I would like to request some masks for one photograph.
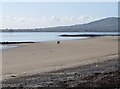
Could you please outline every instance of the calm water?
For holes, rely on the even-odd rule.
[[[65,34],[79,34],[77,33],[68,33],[54,32],[11,32],[13,33],[7,32],[3,32],[5,33],[2,33],[1,37],[2,35],[2,40],[1,38],[0,42],[8,42],[6,41],[11,42],[19,42],[34,41],[35,42],[48,41],[63,40],[78,39],[83,38],[85,37],[75,37],[77,38],[71,37],[61,37],[58,35]]]
[[[88,32],[90,33],[86,32],[3,32],[1,33],[0,34],[0,42],[24,42],[29,41],[38,42],[49,41],[64,40],[73,40],[84,39],[88,37],[61,37],[58,35],[65,34],[119,34],[115,32]],[[3,45],[5,46],[0,45],[0,50],[1,48],[5,49],[3,48],[9,48],[14,47],[16,46]]]

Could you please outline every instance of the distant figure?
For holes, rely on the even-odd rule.
[[[57,44],[60,44],[60,41],[57,41]]]

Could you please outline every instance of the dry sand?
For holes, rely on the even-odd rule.
[[[11,88],[13,87],[19,89],[19,88],[26,89],[45,89],[40,87],[43,87],[53,89],[55,86],[55,89],[71,89],[71,87],[75,87],[79,87],[83,89],[93,89],[95,86],[95,88],[110,89],[119,89],[120,86],[119,81],[120,81],[119,77],[119,73],[118,66],[119,66],[118,61],[118,55],[108,55],[110,56],[105,56],[98,59],[100,60],[104,59],[105,61],[93,63],[86,65],[69,68],[67,68],[55,71],[46,72],[42,73],[38,73],[30,75],[28,74],[29,75],[17,76],[19,77],[13,76],[12,78],[6,79],[2,81],[2,89],[7,89],[11,87]]]
[[[56,44],[56,42],[55,41],[47,42],[36,43],[26,44],[19,44],[19,47],[17,48],[7,49],[2,51],[2,70],[3,76],[4,78],[12,74],[32,73],[39,72],[44,72],[58,69],[70,67],[87,64],[97,62],[99,58],[107,55],[118,54],[118,37],[114,36],[109,36],[104,37],[98,37],[82,40],[75,40],[65,41],[61,41],[61,44]],[[100,60],[98,61],[103,61],[104,59]]]

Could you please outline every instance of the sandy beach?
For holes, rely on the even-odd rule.
[[[72,89],[70,88],[74,89],[75,86],[75,89],[91,89],[95,88],[110,89],[118,89],[120,88],[119,79],[119,73],[120,73],[118,69],[119,64],[118,61],[118,55],[113,54],[113,55],[106,56],[99,58],[99,60],[103,60],[104,58],[104,61],[100,62],[93,63],[85,65],[75,67],[67,68],[62,69],[54,71],[39,73],[41,72],[31,74],[27,74],[22,76],[18,76],[18,77],[12,75],[12,78],[6,79],[2,81],[2,89],[7,89],[11,87],[11,88],[20,89],[18,88],[27,89],[50,89],[48,88],[53,89]]]
[[[103,60],[99,60],[100,57],[108,55],[117,54],[118,54],[118,37],[116,36],[107,36],[105,37],[98,37],[82,40],[77,40],[61,41],[61,44],[56,44],[56,41],[46,42],[35,43],[23,44],[19,44],[18,43],[19,47],[10,49],[3,50],[2,53],[2,69],[3,79],[12,75],[17,75],[29,73],[43,72],[60,69],[65,68],[73,67],[74,66],[83,65],[91,63],[94,63],[99,61],[103,61],[104,59]]]
[[[86,87],[99,87],[106,88],[104,87],[112,88],[116,88],[120,87],[118,75],[119,75],[119,71],[118,69],[119,65],[118,60],[118,41],[119,41],[117,36],[103,36],[99,37],[95,37],[87,39],[81,40],[75,40],[63,41],[62,40],[60,44],[55,43],[58,41],[44,42],[36,43],[14,44],[18,46],[17,48],[6,49],[2,51],[2,73],[3,77],[2,84],[3,89],[10,88],[8,87],[27,88],[31,89],[35,88],[36,89],[42,87],[58,87],[58,89],[68,89],[71,87],[83,87],[83,89]]]

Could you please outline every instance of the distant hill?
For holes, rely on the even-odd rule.
[[[78,25],[64,26],[53,27],[43,28],[28,29],[2,29],[3,32],[9,32],[7,31],[11,32],[15,32],[13,31],[18,32],[117,32],[118,30],[118,23],[120,20],[120,18],[114,17],[109,17],[111,18],[107,18],[99,20],[85,24]],[[120,26],[120,23],[119,24]]]

